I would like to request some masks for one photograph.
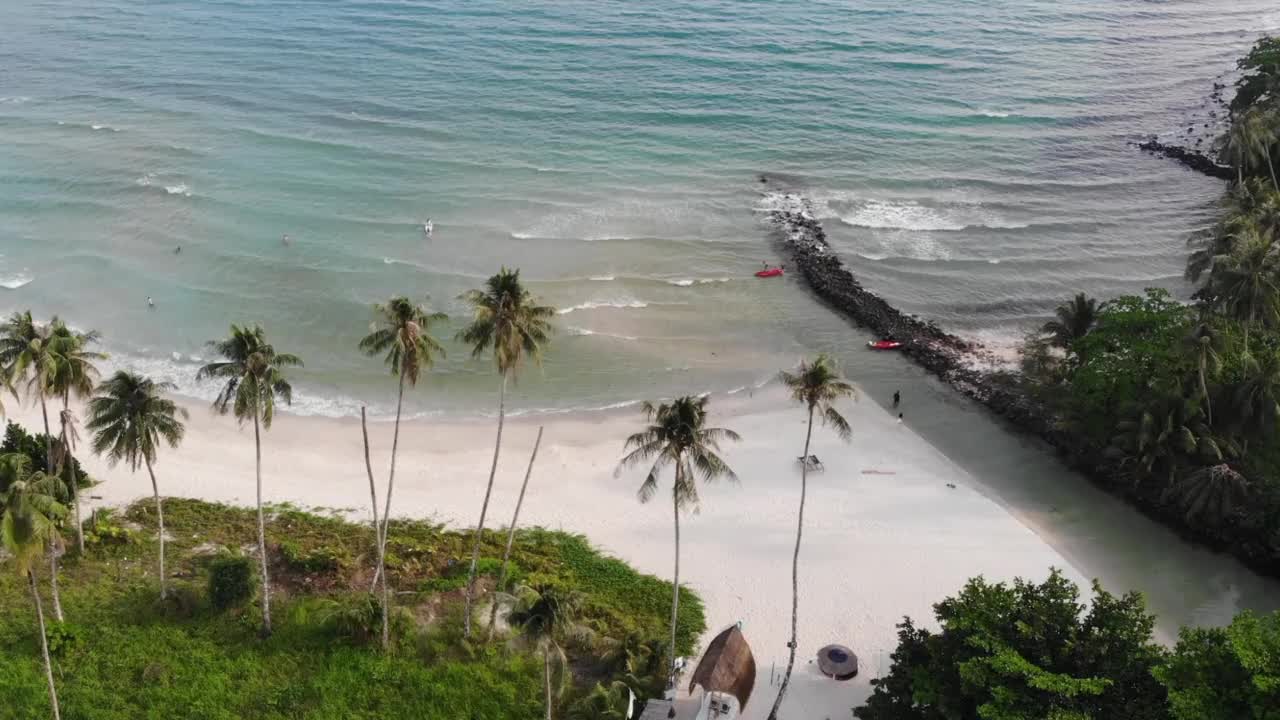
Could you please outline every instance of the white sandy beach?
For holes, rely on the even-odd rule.
[[[981,573],[990,579],[1043,578],[1052,564],[1080,583],[1084,578],[1033,532],[980,492],[969,476],[905,426],[872,402],[864,401],[844,408],[856,434],[846,446],[827,430],[815,429],[813,450],[826,464],[825,472],[811,474],[801,566],[800,653],[784,716],[797,720],[845,719],[869,691],[868,680],[886,670],[901,616],[931,621],[931,604],[957,591],[967,578]],[[703,488],[701,512],[682,519],[682,580],[705,600],[709,630],[704,642],[725,626],[741,620],[758,662],[757,685],[744,717],[765,718],[776,692],[771,670],[785,666],[790,604],[790,569],[799,487],[798,455],[803,442],[805,415],[773,387],[749,397],[713,397],[714,424],[737,429],[744,442],[725,448],[725,456],[742,481]],[[547,427],[521,523],[578,532],[646,572],[669,578],[672,559],[671,510],[661,497],[644,506],[634,496],[644,470],[613,476],[624,438],[641,424],[638,412],[510,418],[488,525],[501,527],[509,520],[538,423]],[[493,420],[411,422],[403,428],[393,509],[396,515],[435,518],[461,527],[475,524],[492,450]],[[303,506],[355,509],[355,518],[367,519],[368,495],[358,421],[280,415],[264,442],[264,498]],[[254,500],[252,431],[193,402],[186,440],[178,451],[164,451],[156,468],[163,494],[250,505]],[[119,505],[150,494],[148,478],[88,457],[88,471],[105,481],[93,491],[102,504]],[[835,641],[855,649],[864,668],[856,680],[840,684],[822,677],[810,662],[818,648]],[[380,421],[369,426],[382,494],[392,425]],[[39,409],[10,407],[10,417],[34,429],[40,426]]]

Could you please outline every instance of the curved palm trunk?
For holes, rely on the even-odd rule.
[[[797,535],[793,558],[792,579],[793,599],[788,661],[777,696],[768,716],[768,720],[777,720],[779,710],[784,698],[794,666],[798,642],[797,634],[798,618],[798,564],[804,520],[804,513],[807,491],[807,471],[813,421],[814,408],[810,405],[807,431],[802,464],[802,489],[798,514]]]
[[[255,459],[257,514],[259,551],[261,560],[262,600],[263,626],[261,632],[262,637],[268,637],[272,633],[270,610],[270,588],[268,570],[268,560],[265,539],[265,521],[262,500],[261,449],[258,410],[255,405],[254,412]]]
[[[1271,157],[1270,147],[1266,149],[1268,150],[1263,154],[1266,159],[1270,175],[1273,182],[1273,187],[1280,191],[1280,182],[1277,182],[1277,177]]]
[[[482,534],[488,507],[490,500],[500,452],[505,412],[505,392],[508,376],[504,371],[501,382],[497,435],[495,443],[495,447],[488,484],[482,507],[481,515],[476,529],[465,597],[464,612],[464,636],[469,638],[471,630],[471,608],[473,601],[474,587]]]
[[[668,687],[673,687],[675,683],[677,650],[676,650],[679,592],[680,531],[679,514],[680,509],[678,489],[682,481],[682,474],[683,458],[678,458],[675,464],[676,481],[673,486],[674,552],[673,591],[670,638],[670,662]]]
[[[157,512],[158,526],[158,539],[159,547],[158,568],[160,583],[160,599],[165,599],[167,595],[167,588],[165,568],[165,535],[164,520],[161,497],[158,491],[158,484],[149,458],[144,457],[145,464],[149,474],[153,489],[153,495]]]
[[[368,476],[371,494],[372,521],[374,533],[376,557],[375,586],[378,580],[382,578],[382,645],[385,652],[389,647],[389,624],[388,591],[385,580],[384,557],[384,550],[378,518],[376,488],[371,465],[365,408],[361,406],[362,435],[366,468]]]
[[[522,504],[540,444],[544,428],[540,426],[527,470],[517,502],[510,527],[498,578],[497,590],[501,591],[505,584],[507,566],[513,545],[514,537]],[[492,640],[496,624],[497,604],[496,600],[491,605],[487,639]]]
[[[58,562],[59,552],[57,546],[51,543],[49,548],[51,577],[51,597],[55,619],[59,622],[63,622],[65,619],[60,599],[60,592],[58,584],[59,563]]]
[[[385,548],[387,529],[389,521],[398,449],[398,438],[400,426],[404,386],[404,372],[401,368],[399,382],[397,407],[393,433],[393,442],[391,454],[388,489],[379,538],[380,544]]]
[[[49,654],[43,610],[34,572],[28,571],[29,584],[36,610],[40,634],[42,656],[51,704],[53,720],[60,720],[60,712],[58,698],[52,671],[51,659]]]
[[[1207,387],[1206,371],[1207,367],[1207,360],[1203,352],[1200,357],[1199,370],[1199,378],[1202,395],[1206,406],[1206,416],[1209,426],[1212,427],[1213,421],[1211,403]]]
[[[544,679],[545,701],[545,720],[552,720],[552,691],[551,676],[550,647],[544,649]]]
[[[72,495],[75,526],[76,524],[77,550],[79,555],[83,556],[85,552],[84,545],[83,526],[81,516],[79,488],[73,458],[70,453],[70,436],[71,430],[68,426],[67,415],[69,404],[69,393],[63,395],[63,412],[60,416],[62,427],[62,443],[64,457],[63,461],[67,467],[69,476],[68,487]]]

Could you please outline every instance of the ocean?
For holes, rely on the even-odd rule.
[[[899,306],[1003,352],[1076,290],[1106,297],[1159,283],[1186,292],[1180,277],[1187,235],[1209,222],[1221,184],[1129,146],[1152,133],[1202,140],[1217,126],[1207,96],[1261,32],[1280,28],[1280,8],[1271,0],[957,0],[538,2],[425,2],[52,0],[30,3],[0,1],[0,312],[26,308],[100,330],[113,365],[139,368],[202,398],[213,390],[193,383],[207,340],[224,335],[230,322],[264,324],[278,348],[302,355],[295,412],[331,415],[389,411],[396,387],[382,363],[356,351],[375,302],[406,293],[453,317],[440,334],[450,338],[467,316],[457,296],[503,266],[519,267],[533,292],[560,309],[558,332],[541,366],[524,369],[511,402],[517,413],[607,407],[686,392],[747,392],[808,353],[835,351],[853,374],[898,360],[859,351],[866,338],[812,299],[796,277],[757,281],[752,271],[780,259],[763,216],[778,182],[812,197],[836,248],[861,280]],[[492,412],[498,383],[490,366],[450,339],[449,353],[410,398],[411,414]]]

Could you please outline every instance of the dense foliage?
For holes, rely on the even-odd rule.
[[[27,432],[24,428],[14,422],[8,422],[6,428],[3,439],[0,443],[0,454],[17,453],[22,454],[30,458],[33,471],[47,472],[46,436]],[[75,458],[70,458],[71,466],[74,471],[80,487],[89,487],[92,482]],[[0,492],[5,488],[0,487]]]
[[[1152,640],[1153,619],[1137,594],[1114,597],[1095,584],[1091,606],[1081,605],[1077,587],[1054,571],[1044,583],[989,584],[980,578],[971,580],[959,594],[934,605],[939,632],[920,628],[909,618],[899,625],[899,641],[888,676],[872,680],[873,694],[853,715],[863,720],[1275,720],[1280,717],[1280,613],[1261,618],[1245,612],[1227,629],[1185,629],[1176,648],[1168,652]]]
[[[1202,540],[1229,549],[1264,572],[1280,575],[1280,184],[1275,169],[1280,162],[1280,39],[1262,38],[1239,64],[1242,70],[1227,132],[1218,141],[1219,158],[1238,171],[1224,198],[1216,224],[1192,237],[1185,276],[1197,286],[1191,305],[1177,301],[1163,288],[1101,302],[1078,295],[1058,308],[1055,318],[1029,339],[1024,349],[1022,382],[1059,426],[1055,441],[1076,462],[1149,513]]]
[[[388,656],[370,646],[380,627],[378,599],[367,592],[375,546],[373,528],[286,507],[271,508],[267,529],[279,611],[274,636],[258,638],[258,603],[244,604],[243,593],[254,591],[253,562],[233,554],[256,543],[255,511],[171,497],[164,502],[173,577],[180,579],[166,602],[157,604],[154,577],[154,506],[144,501],[129,507],[122,518],[103,519],[131,527],[120,540],[90,544],[85,556],[65,561],[61,592],[69,622],[49,624],[50,649],[65,717],[110,720],[146,717],[217,718],[439,718],[530,719],[543,717],[542,655],[521,642],[475,645],[462,641],[459,590],[438,590],[432,581],[464,566],[469,537],[426,522],[393,520],[389,525],[387,566],[400,609],[393,622],[396,643]],[[563,644],[574,683],[555,702],[564,709],[598,707],[612,713],[627,694],[591,694],[623,679],[642,696],[660,689],[665,676],[665,640],[670,608],[671,584],[636,572],[617,559],[602,555],[580,536],[531,528],[517,533],[512,557],[520,577],[540,587],[571,588],[580,599],[578,620],[592,632]],[[23,579],[6,572],[0,582],[0,717],[47,718],[48,704],[29,595]],[[682,587],[678,634],[681,653],[692,652],[705,627],[700,599]],[[482,548],[487,559],[500,551],[506,535],[485,533]],[[353,561],[331,564],[309,558],[337,556]],[[286,538],[294,559],[286,558],[282,546]]]

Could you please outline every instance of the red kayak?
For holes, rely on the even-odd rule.
[[[761,278],[766,278],[780,276],[784,274],[784,271],[780,268],[770,268],[755,272],[755,276]]]
[[[871,349],[880,350],[892,350],[901,348],[903,344],[902,342],[891,340],[881,340],[877,341],[871,341],[867,344]]]

